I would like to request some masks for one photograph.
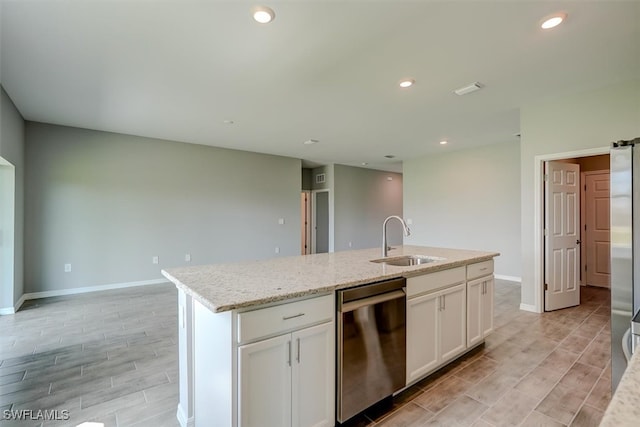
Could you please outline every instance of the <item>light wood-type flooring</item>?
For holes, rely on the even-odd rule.
[[[5,410],[67,410],[70,416],[69,421],[0,421],[1,426],[75,426],[85,421],[96,421],[108,426],[177,427],[176,408],[178,400],[177,335],[177,292],[172,285],[167,284],[28,301],[16,315],[0,316],[0,419]],[[481,347],[393,398],[379,404],[351,420],[350,426],[426,426],[430,425],[525,426],[597,425],[610,399],[610,375],[609,292],[598,288],[583,288],[581,306],[552,313],[538,314],[519,311],[520,285],[496,280],[495,331]]]

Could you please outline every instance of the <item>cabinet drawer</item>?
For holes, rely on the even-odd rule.
[[[435,290],[443,287],[460,283],[465,281],[465,266],[427,274],[420,276],[412,277],[407,279],[407,298]]]
[[[494,268],[493,263],[493,259],[486,261],[467,265],[467,274],[466,276],[468,280],[488,275],[493,274]]]
[[[328,295],[250,311],[238,313],[238,343],[251,341],[260,338],[300,328],[316,323],[332,320],[334,315],[334,295]]]

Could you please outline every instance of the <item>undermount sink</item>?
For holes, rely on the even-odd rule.
[[[372,260],[370,262],[378,263],[382,263],[397,266],[411,266],[424,264],[432,262],[445,260],[443,258],[435,257],[418,255],[403,255],[405,256],[390,257]]]

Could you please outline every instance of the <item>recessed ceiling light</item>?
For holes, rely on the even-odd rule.
[[[555,27],[562,23],[566,18],[567,14],[563,12],[564,13],[558,13],[550,16],[544,19],[540,26],[541,26],[542,29],[550,29]]]
[[[364,166],[368,165],[368,163],[366,162],[362,162],[361,165]]]
[[[412,86],[415,84],[415,80],[413,79],[405,79],[399,82],[399,86],[402,88],[407,88]]]
[[[441,142],[440,140],[440,145],[446,145],[448,142],[449,141],[443,140]]]
[[[315,139],[311,139],[304,141],[304,144],[307,145],[311,145],[319,142],[319,140]]]
[[[263,24],[270,23],[275,17],[275,12],[271,8],[264,6],[257,6],[251,9],[252,15],[254,20],[259,23]]]
[[[226,124],[230,124],[228,125],[234,124],[234,121],[232,120],[223,120],[225,121],[222,123]]]

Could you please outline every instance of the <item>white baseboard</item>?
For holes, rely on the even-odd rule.
[[[25,294],[25,299],[29,300],[57,296],[61,296],[93,292],[126,288],[133,287],[168,283],[168,279],[154,279],[152,280],[138,281],[94,286],[77,288],[66,289],[29,293]]]
[[[94,286],[77,288],[37,292],[23,294],[14,307],[0,308],[0,315],[4,315],[15,314],[26,300],[69,295],[79,294],[91,292],[120,289],[125,288],[170,283],[165,279],[154,279],[152,280],[138,281]]]
[[[521,303],[519,309],[520,307],[520,310],[532,312],[536,313],[540,313],[537,309],[535,305],[533,305]]]
[[[4,315],[15,314],[20,308],[26,299],[26,295],[23,294],[17,302],[15,303],[13,307],[0,308],[0,315]]]
[[[515,282],[521,283],[522,281],[522,277],[504,275],[496,274],[494,274],[494,277],[497,279]]]
[[[185,412],[180,404],[178,404],[177,413],[177,418],[179,423],[181,427],[193,427],[195,426],[194,417],[188,418]]]

